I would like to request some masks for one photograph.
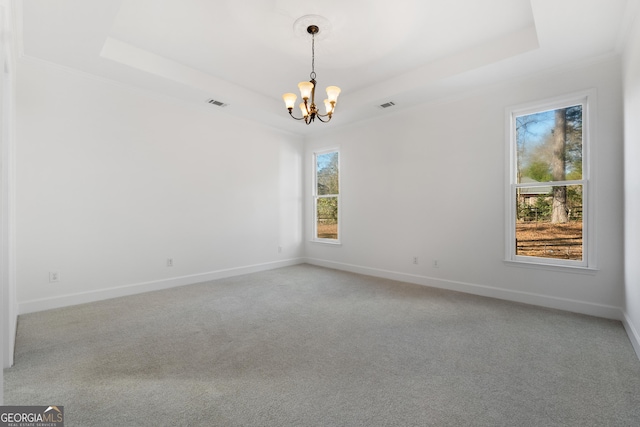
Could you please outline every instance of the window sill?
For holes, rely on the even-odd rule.
[[[547,264],[540,262],[519,261],[511,260],[504,260],[504,262],[507,266],[546,270],[553,271],[578,274],[594,275],[600,270],[592,267],[577,266],[554,264]]]
[[[312,243],[333,246],[342,246],[342,243],[339,241],[335,241],[326,239],[313,239],[309,241]]]

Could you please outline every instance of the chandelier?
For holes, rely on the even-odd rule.
[[[320,114],[315,102],[316,74],[314,69],[315,63],[315,35],[319,33],[319,27],[315,25],[311,25],[307,27],[307,31],[312,37],[312,70],[310,74],[311,81],[300,82],[298,85],[303,101],[299,106],[303,117],[298,118],[293,115],[293,110],[297,97],[294,93],[284,93],[283,98],[290,115],[297,120],[304,120],[307,125],[314,121],[316,117],[322,122],[329,122],[332,117],[340,90],[338,86],[330,86],[326,88],[327,95],[327,99],[324,100],[325,114]]]

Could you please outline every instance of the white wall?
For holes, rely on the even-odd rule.
[[[306,197],[306,256],[311,263],[413,282],[619,319],[623,298],[623,237],[622,114],[620,58],[614,57],[592,64],[559,70],[524,80],[481,89],[463,99],[449,100],[391,114],[386,118],[328,132],[309,139],[305,156],[306,174],[305,189],[311,189],[311,154],[316,149],[339,145],[341,152],[342,246],[332,246],[309,242],[311,232],[312,199]],[[597,203],[597,272],[593,274],[515,267],[504,263],[505,109],[509,106],[543,99],[592,88],[597,90],[597,120],[592,150],[597,176],[595,195]],[[438,259],[440,268],[432,268],[433,259]],[[414,255],[420,259],[417,265],[412,264]]]
[[[14,341],[17,325],[16,285],[15,276],[15,214],[14,210],[15,184],[15,165],[14,161],[15,139],[14,113],[15,71],[15,65],[16,50],[13,21],[13,10],[11,2],[4,0],[0,0],[0,26],[1,30],[0,51],[0,153],[0,287],[0,330],[1,350],[0,357],[2,368],[13,365]],[[3,404],[3,372],[0,370],[0,404]]]
[[[301,138],[231,117],[203,102],[203,108],[190,107],[87,76],[28,59],[19,63],[17,102],[17,264],[18,300],[21,313],[194,282],[299,262],[302,248],[301,183]],[[51,271],[59,272],[59,283],[48,283]],[[166,258],[173,258],[174,267],[167,267]]]
[[[640,356],[640,212],[640,77],[640,17],[636,17],[635,29],[627,41],[623,58],[625,126],[625,244],[625,325],[638,355]]]

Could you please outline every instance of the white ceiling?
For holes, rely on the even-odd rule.
[[[41,59],[207,108],[214,113],[244,116],[300,135],[340,126],[460,93],[472,88],[615,52],[619,48],[640,0],[316,0],[42,0],[19,1],[19,18],[22,22],[21,49],[25,57]],[[310,22],[319,24],[321,33],[316,37],[315,69],[319,88],[337,84],[342,90],[332,123],[306,125],[289,118],[280,95],[286,92],[297,92],[297,82],[309,79],[311,68],[311,40],[305,29]],[[205,103],[211,98],[227,103],[223,109]],[[397,105],[385,111],[377,106],[391,100]],[[297,27],[295,21],[307,15],[316,15],[320,18],[304,18]]]

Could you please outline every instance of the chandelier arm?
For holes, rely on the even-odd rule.
[[[325,123],[329,122],[331,120],[332,116],[327,114],[328,115],[323,115],[317,114],[317,118],[322,122]],[[322,117],[328,117],[328,119],[327,120],[323,120]]]
[[[289,113],[292,118],[296,120],[305,120],[305,117],[304,116],[300,118],[295,117],[292,112],[293,111],[289,110]]]

